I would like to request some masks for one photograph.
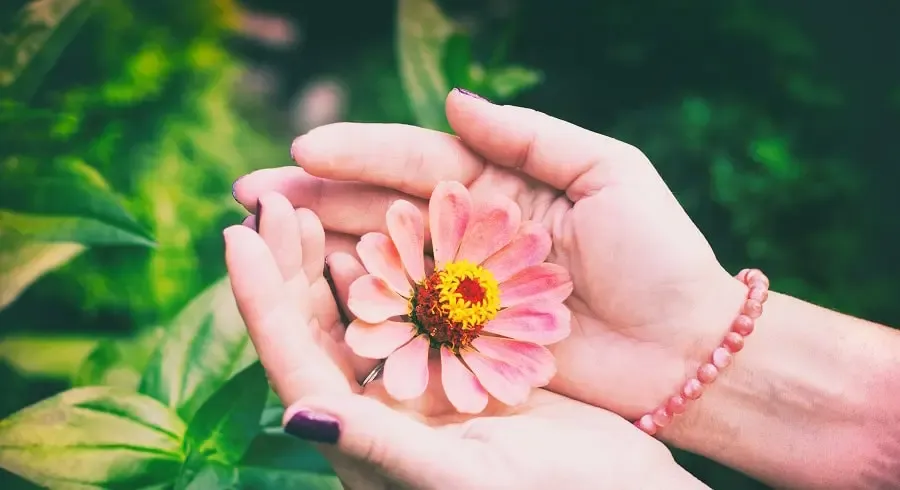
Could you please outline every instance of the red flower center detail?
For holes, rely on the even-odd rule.
[[[479,303],[483,301],[485,296],[485,291],[482,285],[475,279],[467,277],[461,280],[455,291],[465,300],[474,303]]]
[[[449,263],[445,268],[435,272],[415,286],[413,295],[410,301],[410,319],[418,328],[419,332],[427,335],[433,347],[447,346],[455,352],[470,345],[473,340],[479,336],[485,324],[492,319],[500,309],[498,283],[486,269],[465,261]]]

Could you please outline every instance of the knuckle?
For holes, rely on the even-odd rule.
[[[389,465],[390,452],[387,445],[382,440],[375,438],[365,438],[359,442],[360,445],[357,453],[361,456],[363,460],[377,467],[381,467]]]

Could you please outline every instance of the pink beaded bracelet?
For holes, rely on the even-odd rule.
[[[698,368],[696,376],[687,380],[678,394],[674,395],[653,411],[642,416],[633,425],[650,435],[654,435],[660,429],[668,425],[674,416],[681,414],[685,411],[688,402],[700,398],[705,388],[715,381],[721,371],[730,365],[734,354],[740,351],[744,345],[744,339],[753,332],[756,320],[761,316],[764,304],[768,297],[769,280],[763,272],[757,269],[744,269],[734,277],[749,286],[749,291],[740,313],[733,322],[730,329],[719,346],[712,353],[708,362],[703,364]]]

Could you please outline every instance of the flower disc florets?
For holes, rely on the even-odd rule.
[[[443,345],[447,346],[456,354],[461,349],[469,346],[473,340],[479,336],[485,324],[494,318],[500,310],[499,285],[493,275],[486,269],[468,261],[459,261],[448,264],[445,268],[433,273],[424,280],[414,286],[414,292],[410,300],[411,320],[417,327],[419,332],[428,335],[432,348],[439,348]]]

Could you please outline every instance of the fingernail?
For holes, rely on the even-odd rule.
[[[245,217],[241,224],[244,226],[249,228],[255,231],[257,230],[257,221],[255,215],[250,215],[246,217]]]
[[[232,189],[232,195],[234,200],[237,201],[236,191],[236,187],[240,181],[244,177],[242,176],[241,176],[233,182]]]
[[[291,143],[290,154],[291,160],[292,160],[299,165],[299,162],[297,158],[298,152],[297,146],[300,139],[301,138],[297,138]]]
[[[313,412],[308,410],[301,410],[294,414],[285,427],[285,432],[298,438],[313,442],[332,444],[337,443],[340,435],[340,424],[338,420],[330,416]]]
[[[256,230],[259,234],[262,221],[263,207],[260,199],[257,199],[256,218]]]
[[[493,103],[491,101],[484,97],[463,88],[456,87],[454,90],[455,90],[462,94],[473,98],[491,103]]]

